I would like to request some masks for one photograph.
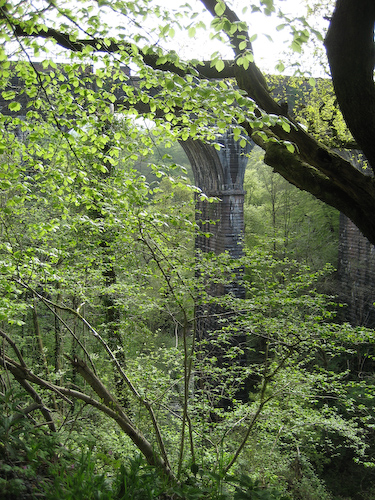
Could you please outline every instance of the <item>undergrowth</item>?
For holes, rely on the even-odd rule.
[[[54,500],[248,500],[286,500],[290,498],[273,489],[267,489],[256,480],[246,475],[225,477],[219,473],[213,473],[193,467],[185,471],[180,482],[172,487],[154,468],[149,466],[140,454],[124,460],[115,459],[108,460],[108,455],[94,449],[88,450],[84,435],[81,444],[76,442],[74,452],[61,443],[62,434],[49,432],[33,418],[23,414],[20,405],[21,395],[11,390],[0,396],[2,410],[0,418],[0,497],[4,500],[33,500],[37,499]]]

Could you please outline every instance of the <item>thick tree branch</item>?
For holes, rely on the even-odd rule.
[[[134,51],[132,44],[127,42],[120,42],[113,40],[107,41],[101,38],[76,39],[67,33],[61,32],[53,28],[45,28],[41,26],[34,26],[34,31],[30,32],[26,31],[22,25],[15,20],[8,18],[6,19],[16,37],[32,38],[36,38],[54,41],[61,47],[73,52],[79,53],[83,52],[86,47],[91,47],[93,52],[118,53],[125,52],[128,54]],[[154,51],[138,49],[138,53],[145,64],[156,70],[164,71],[168,71],[180,76],[185,76],[188,74],[198,75],[202,78],[213,79],[233,78],[236,75],[234,70],[235,66],[234,61],[228,60],[224,61],[224,69],[219,72],[211,65],[210,61],[201,62],[194,66],[186,63],[180,64],[168,61],[164,62],[159,62],[161,54]]]
[[[12,415],[11,419],[11,423],[12,425],[16,422],[22,419],[30,413],[34,411],[42,408],[42,405],[39,404],[35,402],[24,408],[20,408],[17,412]]]
[[[295,155],[291,153],[281,144],[273,143],[269,143],[265,148],[265,163],[271,166],[289,182],[300,189],[310,192],[315,197],[341,211],[345,212],[347,216],[356,221],[357,226],[361,229],[363,222],[367,219],[366,212],[363,208],[363,199],[354,202],[352,198],[344,191],[318,171],[302,161]],[[375,232],[375,219],[371,229]]]
[[[312,194],[319,199],[342,212],[351,219],[371,243],[375,244],[375,221],[373,216],[375,208],[375,187],[374,178],[354,167],[351,163],[317,141],[296,124],[296,128],[291,129],[290,133],[286,133],[280,126],[273,127],[272,131],[280,139],[294,143],[298,149],[297,153],[289,153],[281,144],[265,143],[261,146],[266,152],[266,162],[270,165],[287,180],[299,188]]]
[[[309,192],[317,198],[344,213],[348,216],[369,239],[375,241],[375,220],[372,216],[375,196],[375,187],[371,178],[356,169],[346,160],[333,152],[320,148],[318,143],[314,155],[321,158],[316,162],[305,162],[302,155],[289,152],[283,143],[266,141],[262,137],[255,133],[253,139],[265,152],[265,162],[292,184],[302,190]],[[323,168],[315,168],[312,163],[319,163]],[[325,161],[328,166],[324,168]],[[342,174],[340,179],[340,170]]]
[[[285,114],[283,107],[278,104],[271,96],[264,76],[257,66],[254,61],[250,61],[246,70],[244,65],[235,64],[234,69],[235,77],[238,85],[241,89],[245,90],[249,97],[255,100],[260,107],[268,113],[273,113],[279,115]],[[252,46],[249,37],[248,32],[240,28],[233,33],[229,32],[226,33],[231,43],[236,57],[249,52],[253,54]],[[222,16],[233,24],[241,22],[235,12],[225,5],[225,10]],[[200,0],[213,17],[218,17],[215,12],[215,7],[218,0]],[[242,42],[246,42],[246,47],[240,48]]]
[[[325,43],[335,91],[344,119],[357,142],[360,146],[373,169],[375,172],[375,90],[373,73],[375,58],[374,35],[375,11],[375,2],[371,0],[363,0],[356,2],[349,0],[338,0],[331,21]]]

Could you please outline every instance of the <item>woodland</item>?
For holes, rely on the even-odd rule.
[[[258,0],[242,5],[206,0],[176,5],[151,0],[75,0],[0,0],[0,407],[0,499],[93,500],[375,500],[374,330],[345,322],[345,303],[340,303],[337,273],[340,211],[352,220],[371,243],[375,243],[374,133],[375,92],[373,79],[375,4],[369,0],[307,1],[304,15],[285,14],[289,0]],[[229,130],[243,147],[252,140],[245,177],[243,253],[240,259],[197,251],[196,237],[212,237],[200,221],[195,202],[221,203],[198,187],[181,143],[190,139],[219,149],[218,136]],[[290,41],[272,76],[257,66],[251,18],[260,13],[269,25],[268,37],[283,31]],[[212,57],[200,58],[197,46],[214,45]],[[232,283],[241,283],[244,298],[231,293]],[[358,167],[350,159],[353,151],[362,159]],[[201,329],[212,317],[216,328]]]

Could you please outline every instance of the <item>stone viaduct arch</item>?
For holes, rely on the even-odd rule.
[[[247,160],[246,154],[252,149],[251,144],[242,149],[229,132],[218,139],[222,149],[218,152],[214,147],[197,140],[188,139],[180,142],[191,164],[196,184],[206,195],[217,197],[220,201],[211,204],[196,198],[197,220],[203,231],[211,233],[211,238],[196,236],[196,248],[204,252],[212,252],[216,254],[226,251],[234,258],[240,257],[242,253],[242,238],[244,227],[243,205],[245,192],[243,186],[244,176]],[[340,225],[339,260],[339,283],[342,292],[341,297],[349,305],[346,319],[355,324],[365,324],[371,327],[375,326],[375,308],[373,304],[375,300],[375,247],[369,243],[346,217],[341,216]],[[25,83],[15,74],[10,80],[11,90],[21,91]],[[8,110],[8,101],[0,97],[0,113],[20,116],[23,112],[13,113]],[[231,293],[240,298],[244,296],[244,291],[240,285],[231,284]],[[139,85],[139,78],[130,76],[129,68],[124,67],[123,71],[135,86]],[[33,63],[36,69],[43,72],[50,71],[38,63]],[[24,93],[19,100],[25,110],[26,106],[26,96]],[[90,73],[93,69],[88,65],[83,71]],[[216,221],[211,225],[202,221]]]
[[[230,131],[224,135],[217,140],[221,147],[220,152],[213,147],[198,140],[189,139],[181,144],[191,164],[195,179],[195,183],[206,195],[220,199],[215,203],[210,203],[196,199],[197,221],[204,231],[209,232],[213,235],[209,238],[198,236],[196,242],[196,248],[206,252],[213,252],[217,254],[227,251],[234,259],[242,256],[242,239],[244,228],[243,208],[245,191],[243,186],[245,170],[247,162],[247,155],[252,148],[252,144],[242,148],[234,139]],[[209,226],[203,222],[208,220],[215,221],[215,224]]]

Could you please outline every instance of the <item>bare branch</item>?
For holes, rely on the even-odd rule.
[[[21,364],[21,366],[26,367],[26,364],[20,351],[15,343],[6,333],[1,330],[0,331],[0,336],[4,338],[11,346],[15,353]]]
[[[19,365],[14,362],[3,353],[0,359],[0,363],[5,369],[10,371],[18,382],[32,398],[38,406],[47,423],[49,427],[52,432],[56,432],[56,430],[53,419],[49,411],[46,406],[45,406],[41,397],[29,383],[26,379],[25,373],[28,373],[27,368],[22,358],[22,364]],[[3,332],[1,332],[4,339],[5,338]],[[47,381],[46,384],[50,384]]]
[[[36,392],[28,382],[34,383],[57,394],[69,402],[67,396],[75,399],[79,399],[101,411],[117,422],[120,427],[130,438],[142,453],[149,464],[155,466],[164,473],[167,477],[173,481],[175,480],[173,473],[168,465],[155,451],[152,445],[139,430],[137,430],[128,417],[121,411],[117,411],[117,408],[112,408],[98,401],[90,396],[79,391],[68,388],[55,385],[35,375],[29,370],[9,358],[5,356],[0,359],[0,364],[7,370],[9,370],[19,383],[24,387],[27,387]],[[107,392],[106,398],[109,401],[114,398]]]

